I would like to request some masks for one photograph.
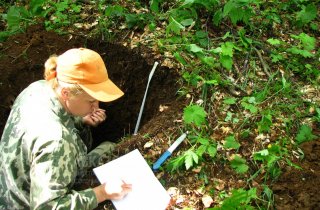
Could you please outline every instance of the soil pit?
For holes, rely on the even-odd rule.
[[[149,74],[152,68],[153,64],[142,57],[139,49],[130,50],[122,46],[115,44],[102,42],[98,40],[87,40],[58,35],[54,33],[45,31],[39,26],[30,27],[27,32],[10,38],[7,42],[2,44],[0,50],[0,96],[2,100],[0,115],[0,132],[2,132],[12,104],[17,95],[32,82],[43,78],[43,69],[44,63],[49,56],[53,54],[60,54],[71,48],[80,47],[85,47],[97,51],[103,58],[106,64],[108,70],[109,76],[118,87],[126,94],[118,100],[108,103],[101,103],[100,107],[106,110],[107,116],[107,120],[96,128],[93,129],[93,134],[95,141],[95,146],[106,140],[116,142],[122,137],[133,133],[146,87]],[[140,126],[140,128],[147,122],[154,117],[159,114],[159,106],[170,106],[175,99],[175,95],[177,91],[176,76],[176,72],[172,69],[164,67],[159,64],[151,80]]]

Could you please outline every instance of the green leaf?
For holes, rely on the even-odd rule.
[[[167,169],[168,170],[172,172],[179,169],[180,168],[184,165],[185,161],[185,156],[179,156],[175,158],[172,158],[168,163],[166,167]]]
[[[201,57],[201,59],[202,63],[208,65],[210,67],[214,67],[215,63],[215,59],[213,57],[209,56],[203,56],[205,57]],[[209,84],[218,85],[218,82],[215,80],[209,80],[211,81],[206,81],[206,84]]]
[[[242,174],[247,172],[249,168],[247,164],[246,165],[246,160],[237,155],[235,155],[233,160],[230,161],[231,165],[232,168],[236,170],[237,173]]]
[[[302,50],[296,47],[292,47],[292,48],[287,49],[287,52],[289,52],[293,54],[300,55],[306,58],[309,58],[314,57],[314,54],[313,54],[306,50]]]
[[[187,170],[191,168],[193,165],[193,163],[196,163],[197,165],[198,161],[198,155],[194,152],[192,150],[188,150],[185,154],[185,166]]]
[[[204,110],[204,108],[197,105],[190,105],[185,108],[184,109],[184,120],[186,124],[190,124],[193,123],[197,126],[201,126],[204,122],[205,124],[206,113]]]
[[[43,3],[47,2],[45,1],[47,0],[31,0],[29,4],[30,10],[33,15],[41,15],[41,13],[45,10],[42,7]]]
[[[222,52],[222,48],[220,47],[216,47],[218,48],[211,49],[210,52],[216,54],[218,54]]]
[[[190,18],[188,19],[182,20],[181,23],[183,26],[190,26],[194,21],[194,20]]]
[[[233,60],[232,57],[223,55],[220,56],[220,61],[223,67],[224,67],[228,70],[229,70],[231,69],[233,64]]]
[[[314,4],[310,4],[305,7],[304,5],[303,8],[300,12],[297,13],[296,19],[302,24],[299,25],[303,25],[308,23],[315,19],[317,16],[317,8]]]
[[[18,28],[20,27],[21,17],[22,19],[20,12],[21,8],[20,7],[12,6],[11,6],[8,11],[7,14],[6,18],[7,20],[8,27],[9,29]]]
[[[239,8],[237,9],[233,9],[229,14],[229,16],[233,25],[236,25],[238,21],[239,21],[243,20],[244,14],[245,16],[246,11]]]
[[[194,53],[203,52],[203,48],[202,48],[195,44],[191,44],[187,45],[188,50]]]
[[[190,5],[192,5],[193,4],[195,0],[184,0],[183,6]]]
[[[266,41],[272,45],[280,45],[280,43],[281,43],[279,39],[275,39],[271,38]]]
[[[229,111],[228,110],[225,120],[225,122],[231,121],[232,119],[232,117],[233,113]]]
[[[198,142],[202,144],[203,145],[209,145],[209,140],[206,138],[198,138]]]
[[[270,131],[270,127],[273,125],[272,120],[272,115],[270,114],[266,114],[268,115],[263,115],[261,121],[257,123],[259,132],[261,133],[264,132],[268,132]]]
[[[237,8],[237,6],[234,1],[231,0],[229,1],[224,5],[223,12],[223,17],[226,17],[230,12],[232,10],[236,8]]]
[[[150,3],[150,7],[151,11],[155,13],[159,13],[159,0],[151,0]]]
[[[176,52],[173,54],[177,61],[179,61],[181,64],[186,65],[187,65],[187,63],[183,57],[178,53],[180,52]]]
[[[313,140],[318,137],[312,134],[312,128],[309,126],[304,124],[304,125],[301,126],[295,140],[296,140],[297,145],[298,144],[300,144],[304,142]]]
[[[223,18],[223,13],[221,8],[215,12],[213,17],[212,20],[213,24],[216,26],[218,26]]]
[[[293,162],[286,158],[286,160],[289,166],[293,167],[299,170],[300,170],[304,169],[298,165],[293,163]]]
[[[116,16],[123,16],[123,9],[124,11],[123,7],[122,7],[118,5],[113,5],[115,6],[107,6],[105,11],[105,15],[109,17]]]
[[[200,145],[197,149],[196,154],[197,152],[197,156],[198,155],[201,157],[207,149],[207,146],[205,145]]]
[[[233,52],[234,44],[231,42],[226,42],[222,44],[221,47],[222,51],[222,55],[233,57]]]
[[[170,18],[170,22],[166,29],[166,32],[167,34],[171,32],[171,31],[176,34],[180,34],[181,30],[183,30],[186,28],[178,22],[171,16]]]
[[[215,145],[211,145],[209,146],[208,146],[207,150],[208,154],[212,157],[215,157],[217,153],[217,147]]]
[[[272,62],[274,63],[280,61],[284,59],[282,55],[278,54],[271,54]]]
[[[316,39],[313,37],[309,36],[309,35],[304,33],[300,33],[298,37],[299,37],[299,38],[302,42],[303,47],[305,50],[309,50],[310,51],[315,49],[316,43]]]
[[[235,137],[232,135],[233,136],[228,136],[225,140],[224,147],[227,149],[238,149],[240,147],[240,143],[236,141]]]
[[[252,39],[246,37],[245,34],[246,33],[245,28],[244,30],[243,28],[239,30],[238,33],[242,42],[242,43],[246,49],[247,48],[252,44]]]
[[[269,154],[269,153],[268,149],[264,149],[260,151],[254,153],[253,158],[254,156],[254,160],[258,160],[261,161],[266,160],[266,158]]]
[[[246,109],[247,109],[253,114],[257,113],[258,109],[255,105],[244,102],[241,102],[241,105]]]
[[[225,98],[223,102],[224,104],[233,105],[231,104],[236,104],[237,100],[236,98],[232,97],[230,98]]]
[[[254,209],[253,207],[248,205],[252,199],[256,199],[257,197],[256,188],[251,188],[251,189],[247,191],[241,188],[233,190],[232,191],[232,195],[228,198],[224,200],[222,205],[221,208],[222,210],[241,209],[245,209],[247,210]]]

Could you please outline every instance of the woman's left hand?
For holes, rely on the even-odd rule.
[[[91,113],[83,117],[83,123],[87,125],[89,125],[95,127],[104,121],[106,118],[105,110],[103,109],[97,108],[99,109],[96,109]]]

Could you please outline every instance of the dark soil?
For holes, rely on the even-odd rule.
[[[101,125],[93,130],[97,145],[104,140],[117,141],[122,137],[133,133],[136,123],[142,100],[144,95],[149,74],[152,68],[153,64],[148,64],[146,59],[142,58],[140,49],[130,50],[120,45],[109,43],[101,42],[97,40],[87,40],[83,38],[73,38],[65,36],[60,36],[52,32],[47,32],[40,26],[34,26],[25,33],[10,38],[6,43],[1,44],[0,83],[0,95],[2,99],[0,117],[0,131],[1,134],[12,104],[17,95],[32,82],[43,78],[44,63],[49,56],[53,54],[60,54],[71,48],[78,47],[86,47],[94,50],[101,54],[105,61],[108,70],[109,76],[125,93],[123,97],[111,103],[101,103],[100,106],[107,110],[107,120]],[[152,78],[148,92],[147,98],[140,127],[142,126],[152,118],[159,114],[159,105],[170,106],[175,100],[175,95],[179,86],[176,83],[177,74],[174,70],[164,67],[158,66]]]
[[[116,43],[109,43],[77,37],[62,36],[52,32],[47,32],[40,26],[35,26],[28,29],[26,33],[12,37],[4,43],[0,44],[0,134],[1,134],[9,113],[11,105],[18,94],[31,83],[42,78],[44,61],[52,54],[60,54],[73,47],[87,47],[100,53],[104,59],[111,79],[125,92],[125,96],[115,102],[101,104],[101,107],[107,110],[108,119],[103,124],[93,130],[96,145],[105,140],[120,142],[114,155],[116,157],[138,148],[145,158],[153,162],[168,146],[167,138],[171,135],[179,136],[178,128],[182,126],[182,111],[187,102],[178,99],[176,93],[179,87],[177,83],[178,74],[175,70],[159,65],[152,79],[148,94],[143,116],[138,135],[132,136],[149,75],[154,61],[147,49],[136,48],[131,50]],[[302,162],[298,163],[304,170],[299,170],[287,167],[279,180],[272,185],[275,196],[275,209],[320,209],[320,198],[317,191],[320,185],[320,141],[315,141],[302,144],[305,157]],[[184,195],[184,200],[174,206],[180,208],[191,206],[197,209],[204,209],[201,199],[202,195],[197,190],[202,186],[205,173],[207,181],[214,184],[217,191],[233,187],[244,187],[246,183],[241,183],[231,169],[222,164],[216,163],[212,165],[201,165],[202,172],[195,170],[179,173],[171,174],[161,171],[155,175],[163,182],[166,189],[170,187],[178,187]],[[80,184],[77,188],[93,187],[99,183],[91,173],[86,182]],[[97,209],[112,208],[110,202],[104,202]],[[152,140],[154,144],[151,148],[144,148],[145,143]],[[160,106],[167,106],[163,111],[159,111]],[[186,144],[181,146],[187,148]]]
[[[320,209],[320,198],[319,194],[318,189],[320,185],[320,141],[314,141],[312,142],[307,142],[302,144],[300,148],[304,151],[305,159],[301,163],[297,163],[302,167],[302,170],[295,169],[291,167],[287,167],[277,183],[274,184],[272,188],[275,194],[275,201],[277,209],[282,210],[290,210],[294,209],[305,210],[313,210]]]

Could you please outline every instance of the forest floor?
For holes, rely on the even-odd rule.
[[[41,26],[32,26],[25,33],[10,37],[6,42],[0,44],[0,131],[1,134],[12,104],[17,95],[32,82],[41,79],[43,74],[43,64],[50,55],[62,53],[68,49],[76,47],[87,47],[100,53],[106,62],[110,77],[125,93],[125,96],[115,102],[100,105],[107,110],[108,120],[93,131],[97,146],[101,142],[107,140],[119,142],[113,159],[135,149],[139,150],[146,160],[153,162],[165,151],[175,138],[182,132],[178,129],[183,127],[182,120],[183,108],[190,102],[190,98],[177,96],[180,75],[177,69],[161,65],[161,58],[159,56],[160,65],[156,71],[150,86],[142,121],[138,135],[134,136],[132,134],[137,118],[151,68],[155,59],[149,49],[139,48],[130,49],[120,42],[108,43],[97,40],[92,40],[74,36],[64,36],[44,30]],[[222,192],[230,189],[249,186],[242,177],[238,175],[227,165],[221,162],[208,160],[207,162],[192,170],[169,173],[163,169],[155,174],[170,194],[172,198],[172,209],[182,209],[188,207],[192,209],[205,209],[205,206],[217,206],[218,197]],[[317,140],[304,143],[300,145],[304,154],[304,160],[294,162],[304,170],[300,170],[290,167],[285,167],[279,179],[269,184],[274,193],[274,200],[275,206],[270,208],[282,210],[288,209],[320,209],[320,198],[317,191],[320,185],[320,142]],[[98,184],[96,178],[91,173],[85,183],[81,183],[77,188],[93,187]],[[258,176],[250,183],[261,191],[262,177]],[[110,202],[105,202],[96,209],[113,209]],[[184,149],[189,146],[186,140],[179,148]],[[254,137],[248,137],[247,146],[254,141]],[[240,151],[244,157],[248,154],[245,148]],[[315,128],[314,133],[319,136],[320,130]],[[217,139],[219,132],[215,133]],[[180,151],[176,151],[175,157]]]

